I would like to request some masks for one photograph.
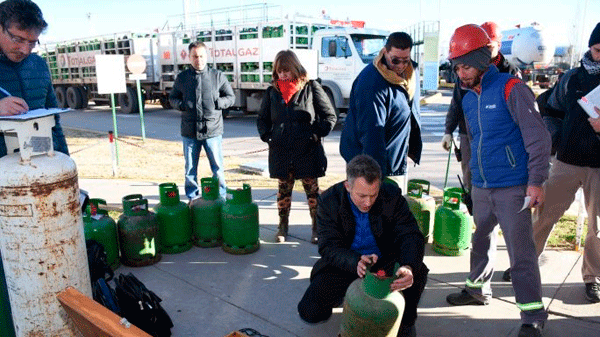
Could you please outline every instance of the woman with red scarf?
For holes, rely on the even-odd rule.
[[[288,229],[292,190],[296,179],[301,180],[307,196],[312,225],[311,243],[317,243],[316,218],[318,188],[318,177],[324,177],[327,163],[321,139],[329,134],[335,125],[337,117],[328,95],[317,81],[309,80],[306,71],[292,50],[283,50],[276,55],[273,67],[273,85],[267,89],[257,120],[257,127],[261,139],[269,144],[269,167],[270,177],[278,179],[279,183],[277,198],[279,214],[279,227],[276,236],[277,242],[284,242],[288,233]]]

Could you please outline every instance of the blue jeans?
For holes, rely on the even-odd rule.
[[[219,182],[219,193],[225,199],[226,189],[224,170],[224,164],[222,146],[222,135],[203,140],[199,140],[191,138],[183,137],[183,149],[185,161],[185,190],[186,196],[190,199],[194,198],[200,194],[199,189],[197,175],[198,164],[201,148],[204,147],[214,178],[218,178]]]

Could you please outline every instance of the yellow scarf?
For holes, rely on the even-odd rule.
[[[373,62],[379,73],[383,76],[385,80],[394,85],[402,86],[407,92],[411,101],[414,97],[416,86],[416,74],[412,65],[412,61],[408,64],[401,76],[398,76],[395,72],[391,70],[383,63],[384,58],[385,46],[380,52]]]

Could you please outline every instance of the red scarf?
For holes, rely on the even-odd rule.
[[[299,90],[298,81],[299,80],[292,80],[294,81],[286,80],[277,80],[277,86],[279,89],[286,104],[288,104],[294,94]]]

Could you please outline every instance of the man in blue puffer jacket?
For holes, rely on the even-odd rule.
[[[490,65],[491,54],[487,46],[489,38],[483,29],[475,24],[457,28],[451,40],[449,57],[463,87],[469,91],[463,96],[462,106],[471,142],[471,156],[470,165],[472,176],[473,216],[477,227],[472,239],[471,268],[463,292],[447,295],[447,301],[453,305],[484,305],[489,303],[492,294],[491,279],[493,275],[499,224],[503,232],[511,264],[512,282],[518,307],[521,311],[522,324],[518,336],[539,336],[547,317],[542,300],[540,273],[533,239],[530,207],[538,207],[544,202],[543,183],[548,176],[551,140],[537,107],[533,93],[520,79],[508,74],[500,73],[495,65]]]
[[[6,0],[0,4],[0,86],[5,90],[0,92],[0,115],[12,115],[25,113],[30,110],[57,107],[56,97],[54,93],[48,68],[44,60],[36,54],[31,54],[32,50],[39,42],[38,37],[47,27],[40,9],[36,4],[29,0]],[[59,115],[55,114],[56,125],[52,129],[54,150],[64,153],[69,154],[66,140],[59,122]],[[3,135],[0,132],[0,157],[6,156],[7,151]]]
[[[340,154],[348,164],[358,154],[367,154],[377,161],[384,175],[395,181],[406,193],[407,157],[411,158],[415,164],[419,164],[422,150],[419,107],[420,101],[420,89],[419,70],[410,57],[413,44],[412,38],[406,32],[394,32],[388,38],[385,46],[371,64],[367,65],[356,78],[353,84],[349,101],[349,107],[340,138]]]

